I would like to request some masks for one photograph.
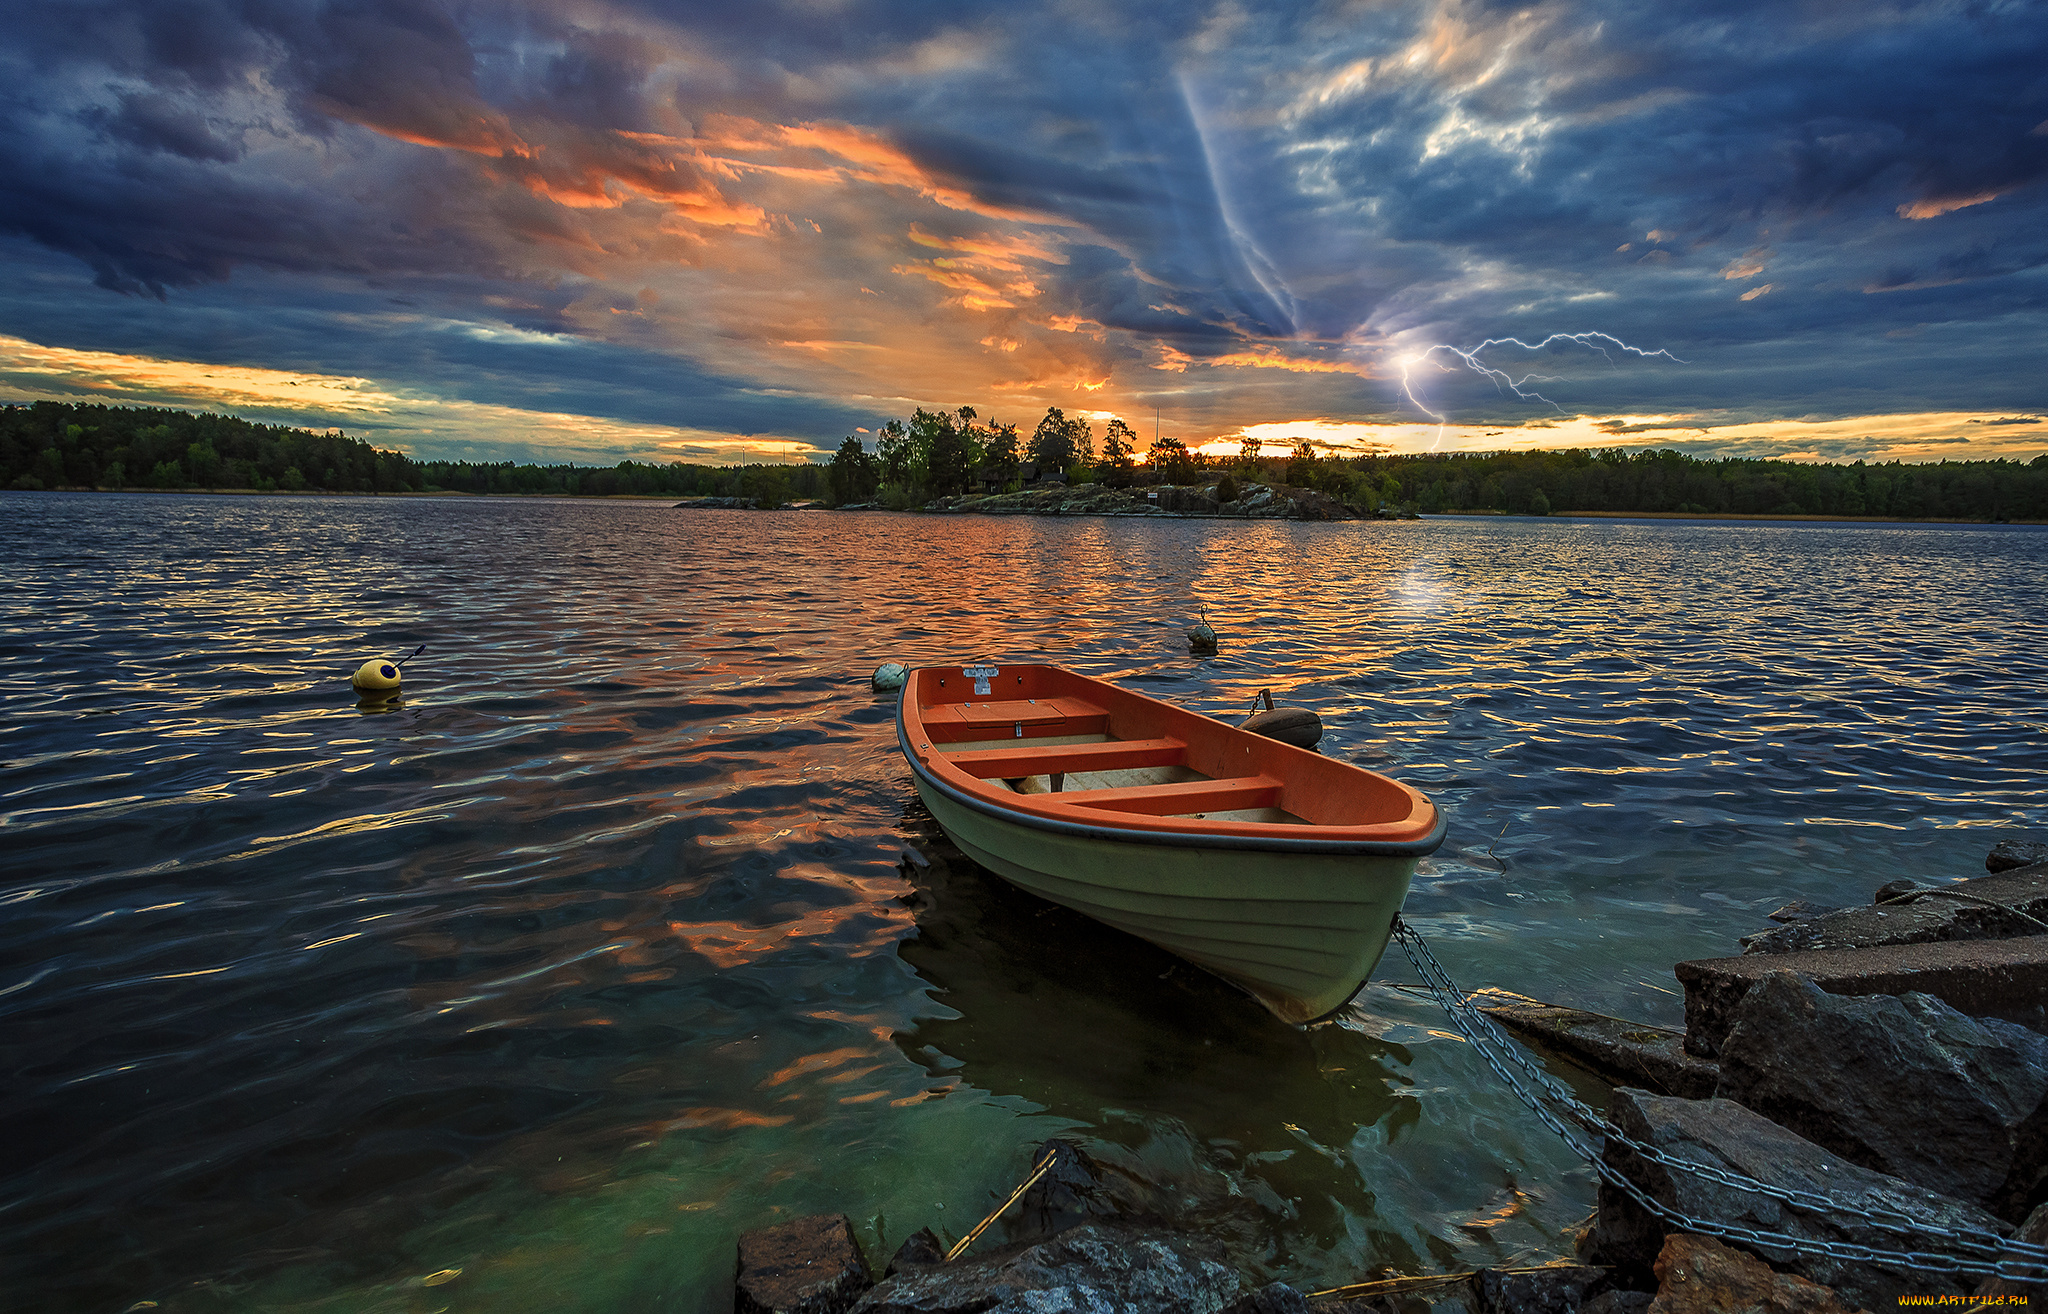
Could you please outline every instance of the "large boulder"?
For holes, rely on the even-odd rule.
[[[1791,971],[1769,974],[1745,995],[1723,1047],[1717,1097],[1735,1101],[1853,1163],[1995,1211],[2016,1157],[2021,1127],[2048,1095],[2048,1038],[2011,1023],[1970,1017],[1925,994],[1850,996],[1831,995]],[[2007,1219],[2018,1223],[2023,1207]]]
[[[1983,1279],[1974,1294],[1979,1303],[2010,1305],[2028,1304],[2037,1308],[2048,1301],[2048,1281],[2026,1281],[1996,1277]],[[2032,1211],[2015,1235],[2016,1239],[2036,1245],[2048,1245],[2048,1204],[2043,1204]]]
[[[1998,843],[1987,856],[1985,865],[1988,871],[1995,873],[2042,864],[2048,864],[2048,843],[2009,840]]]
[[[1851,1314],[1831,1290],[1800,1277],[1778,1273],[1759,1260],[1701,1235],[1675,1234],[1667,1239],[1654,1268],[1660,1287],[1649,1314],[1728,1314],[1732,1311],[1769,1311],[1773,1314]]]
[[[840,1314],[871,1286],[869,1271],[855,1241],[845,1214],[810,1216],[743,1233],[739,1240],[739,1267],[735,1289],[735,1314]]]
[[[1240,1280],[1214,1243],[1179,1233],[1090,1222],[1038,1243],[1007,1247],[977,1258],[947,1264],[910,1267],[873,1288],[853,1306],[854,1314],[1160,1314],[1212,1314],[1239,1296]]]
[[[1949,1230],[2005,1236],[2012,1228],[1981,1208],[1855,1165],[1728,1099],[1693,1101],[1624,1088],[1616,1091],[1608,1109],[1609,1122],[1624,1136],[1673,1158],[1740,1174],[1783,1189],[1820,1195],[1852,1208],[1889,1210]],[[1664,1208],[1686,1217],[1820,1242],[1843,1242],[1891,1251],[1940,1251],[1945,1244],[1933,1235],[1899,1234],[1837,1212],[1809,1213],[1757,1192],[1721,1185],[1694,1173],[1666,1169],[1610,1137],[1604,1161]],[[1598,1214],[1583,1256],[1589,1263],[1613,1265],[1622,1286],[1645,1285],[1668,1234],[1686,1230],[1645,1209],[1616,1185],[1601,1181]],[[1906,1268],[1879,1267],[1804,1251],[1773,1251],[1762,1255],[1777,1267],[1834,1289],[1846,1300],[1873,1310],[1894,1307],[1900,1295],[1954,1292],[1953,1279]]]
[[[1832,994],[1866,996],[1919,992],[1936,996],[1969,1016],[1998,1018],[2048,1033],[2048,935],[2015,939],[1958,941],[1751,955],[1676,963],[1673,971],[1685,992],[1686,1054],[1715,1060],[1745,996],[1759,981],[1777,971],[1794,970]]]

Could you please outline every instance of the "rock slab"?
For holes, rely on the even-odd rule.
[[[838,1314],[853,1304],[871,1285],[869,1272],[844,1214],[810,1216],[743,1233],[739,1240],[739,1268],[735,1290],[735,1314]]]
[[[1948,1230],[2010,1235],[2011,1227],[1980,1208],[1850,1163],[1730,1100],[1691,1101],[1621,1088],[1610,1103],[1607,1119],[1625,1136],[1673,1158],[1719,1168],[1785,1189],[1818,1194],[1854,1208],[1891,1210]],[[1610,1137],[1603,1160],[1661,1206],[1683,1216],[1819,1242],[1842,1242],[1894,1251],[1942,1249],[1933,1236],[1901,1235],[1840,1214],[1808,1214],[1757,1192],[1719,1185],[1693,1173],[1666,1169]],[[1616,1185],[1601,1181],[1598,1214],[1583,1256],[1588,1262],[1615,1266],[1621,1286],[1641,1285],[1649,1276],[1668,1234],[1683,1231],[1642,1207]],[[1900,1295],[1954,1292],[1953,1280],[1911,1269],[1883,1268],[1812,1253],[1772,1251],[1765,1257],[1780,1268],[1834,1289],[1844,1299],[1874,1310],[1894,1308]]]
[[[2039,922],[2048,920],[2048,863],[1985,877],[1930,886],[1907,901],[1834,910],[1742,938],[1745,954],[1782,953],[1821,949],[1862,948],[1959,940],[1983,940],[2048,934]],[[1889,899],[1900,895],[1891,885],[1879,891]],[[1900,889],[1915,889],[1914,882],[1900,882]]]
[[[1743,998],[1756,983],[1774,971],[1792,970],[1831,994],[1859,996],[1916,992],[1934,995],[1968,1016],[2013,1021],[2037,1031],[2048,1031],[2048,935],[2012,940],[1953,941],[1859,949],[1821,950],[1697,960],[1676,964],[1674,972],[1685,991],[1686,1052],[1700,1058],[1717,1059]]]
[[[2008,1022],[1972,1019],[1932,996],[1832,996],[1791,971],[1768,975],[1745,996],[1723,1048],[1718,1097],[1733,1100],[1851,1162],[1996,1211],[2016,1158],[2020,1128],[2048,1094],[2048,1038]]]
[[[1715,1064],[1684,1053],[1681,1035],[1546,1003],[1487,1005],[1480,1010],[1523,1039],[1530,1040],[1591,1071],[1612,1084],[1645,1087],[1689,1098],[1703,1098],[1712,1094],[1720,1075]]]
[[[1732,1311],[1768,1311],[1772,1314],[1852,1314],[1830,1289],[1799,1277],[1778,1273],[1759,1260],[1701,1235],[1677,1234],[1668,1237],[1654,1267],[1660,1288],[1648,1309],[1652,1314],[1728,1314]]]
[[[908,1269],[872,1288],[852,1307],[856,1314],[1160,1314],[1213,1314],[1239,1295],[1240,1279],[1213,1244],[1181,1233],[1090,1223],[1035,1244],[1005,1248],[976,1259]]]

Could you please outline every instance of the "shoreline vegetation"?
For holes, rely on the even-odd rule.
[[[1142,453],[1131,426],[1113,417],[1099,437],[1091,421],[1050,408],[1026,438],[1014,424],[984,422],[972,408],[914,412],[908,421],[890,421],[867,442],[850,435],[827,463],[721,466],[623,461],[610,467],[418,460],[350,437],[186,411],[44,401],[0,407],[0,488],[16,491],[173,491],[229,494],[503,495],[694,500],[695,504],[777,508],[793,503],[936,513],[1213,516],[1224,518],[1352,519],[1455,515],[1965,523],[2048,523],[2048,455],[2017,460],[1821,464],[1745,458],[1697,458],[1673,450],[1563,449],[1484,453],[1344,454],[1304,442],[1276,452],[1248,439],[1236,453],[1212,457],[1165,437]]]

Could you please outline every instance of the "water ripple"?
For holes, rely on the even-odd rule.
[[[1593,1187],[1411,995],[1375,985],[1338,1026],[1296,1033],[1167,956],[1009,889],[952,852],[917,805],[867,673],[883,660],[1052,659],[1208,712],[1241,712],[1262,688],[1322,711],[1331,752],[1425,787],[1453,816],[1450,842],[1421,870],[1408,910],[1464,979],[1658,1021],[1678,1018],[1672,960],[1727,950],[1779,900],[1859,901],[1885,879],[1968,874],[1999,835],[2045,822],[2035,765],[2048,724],[2048,533],[2000,529],[1484,521],[1327,525],[1005,520],[672,511],[639,503],[3,495],[10,572],[0,583],[1,1054],[8,1063],[0,1215],[13,1299],[38,1310],[420,1309],[422,1275],[460,1268],[431,1309],[728,1308],[732,1237],[782,1211],[848,1211],[877,1258],[922,1224],[963,1233],[1040,1137],[1063,1131],[1173,1189],[1253,1270],[1310,1282],[1558,1248]],[[426,644],[398,703],[358,707],[343,680],[364,657]],[[1179,631],[1204,609],[1224,638],[1220,657],[1188,658]]]

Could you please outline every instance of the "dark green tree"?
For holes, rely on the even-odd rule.
[[[836,505],[864,502],[873,498],[879,483],[879,473],[876,464],[857,437],[847,436],[828,466],[827,478],[832,502]]]
[[[1318,457],[1313,445],[1307,440],[1301,440],[1293,450],[1286,470],[1285,483],[1301,487],[1316,487]]]
[[[953,496],[969,491],[973,469],[980,454],[971,433],[963,430],[960,418],[944,412],[928,412],[919,407],[914,413],[908,428],[913,450],[913,470],[923,476],[918,480],[920,497],[935,498]],[[974,413],[969,409],[963,408],[969,418]]]
[[[1064,413],[1058,407],[1049,407],[1035,429],[1029,444],[1028,454],[1031,462],[1038,466],[1041,474],[1050,471],[1063,471],[1075,462],[1077,454],[1073,441],[1074,433]]]
[[[988,432],[979,473],[999,490],[1005,488],[1017,478],[1021,460],[1019,435],[1014,424],[994,424]]]
[[[1168,437],[1157,440],[1150,450],[1150,462],[1161,482],[1172,484],[1180,484],[1192,481],[1198,468],[1198,459],[1180,440]]]
[[[1098,468],[1101,480],[1113,487],[1126,487],[1132,482],[1134,456],[1136,449],[1137,435],[1119,416],[1108,420],[1104,436],[1102,459]]]

